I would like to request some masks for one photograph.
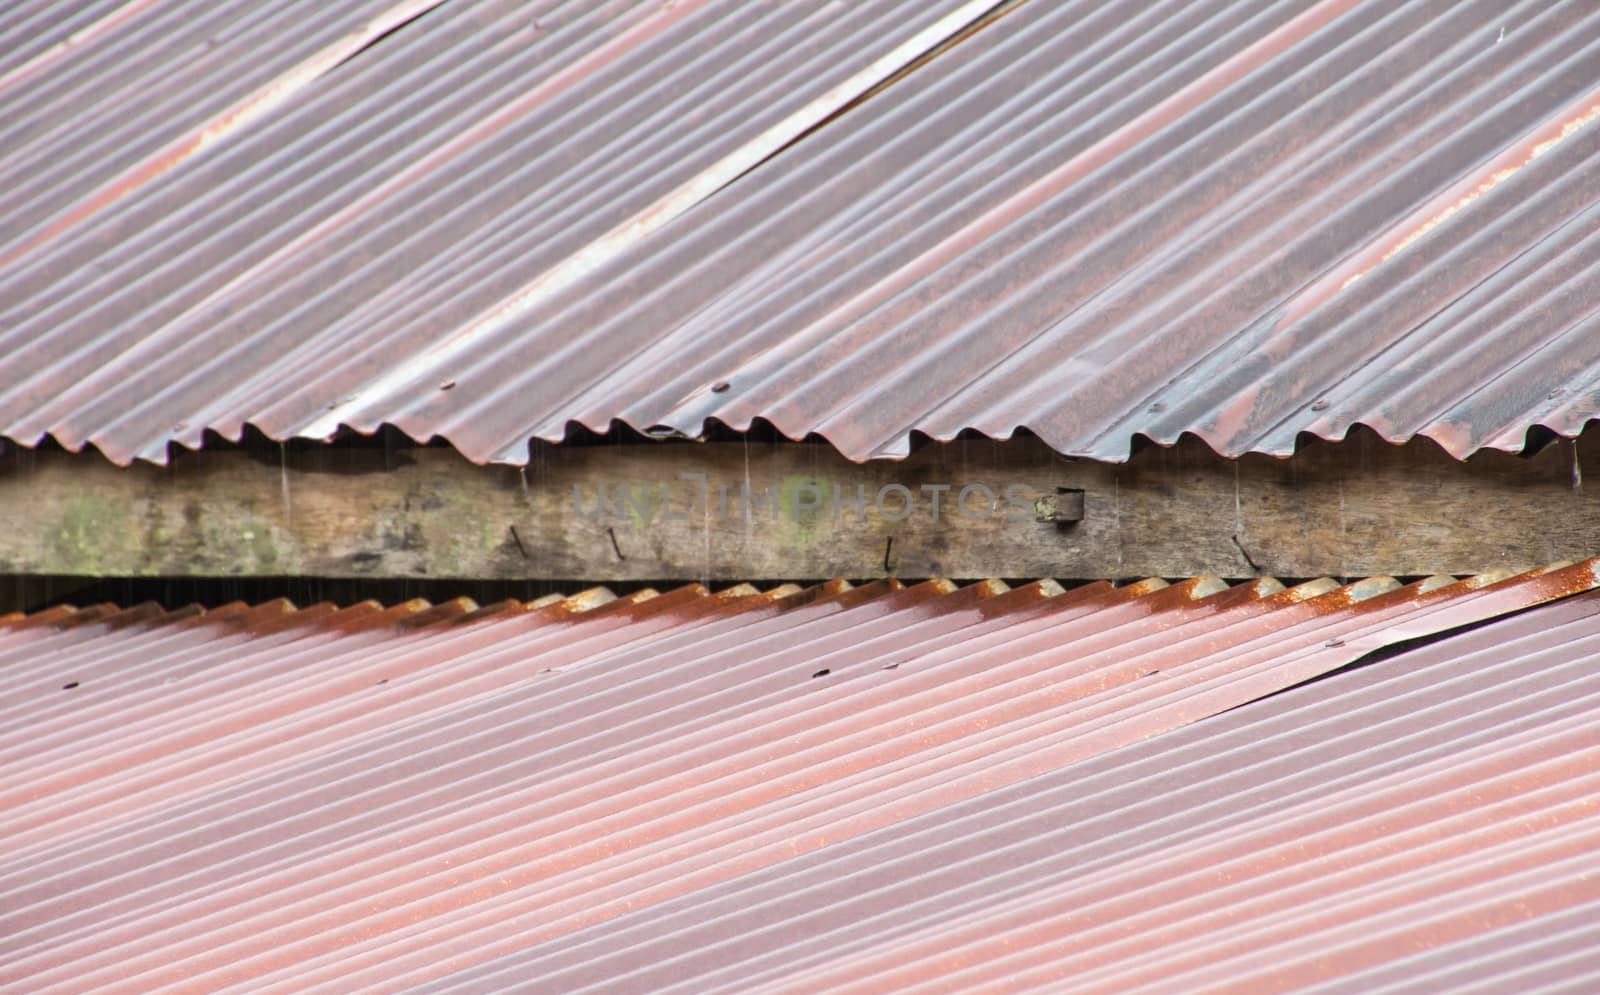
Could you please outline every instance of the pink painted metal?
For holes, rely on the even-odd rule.
[[[1592,562],[1501,580],[1224,585],[1214,580],[1083,586],[924,583],[647,593],[611,600],[600,591],[544,605],[232,606],[206,613],[104,607],[0,619],[0,979],[23,990],[347,990],[537,982],[553,990],[790,986],[798,990],[1059,982],[1063,971],[1117,985],[1166,974],[1224,986],[1263,964],[1228,951],[1278,948],[1304,979],[1333,977],[1330,958],[1305,960],[1313,935],[1354,944],[1348,970],[1381,970],[1401,956],[1406,927],[1373,925],[1419,903],[1440,910],[1439,943],[1517,927],[1498,904],[1478,915],[1474,889],[1513,880],[1526,919],[1590,900],[1565,875],[1592,851],[1586,803],[1595,733],[1589,710],[1559,709],[1539,726],[1486,716],[1508,705],[1484,691],[1450,714],[1461,747],[1418,749],[1413,770],[1377,769],[1364,789],[1349,775],[1300,775],[1296,795],[1218,805],[1214,822],[1188,826],[1170,808],[1145,838],[1108,811],[1014,833],[1006,823],[1123,791],[1117,767],[1144,756],[1144,794],[1121,792],[1134,808],[1181,790],[1195,765],[1257,791],[1256,766],[1318,752],[1317,723],[1281,719],[1280,708],[1340,696],[1345,676],[1275,694],[1405,641],[1478,624],[1598,586]],[[1485,628],[1549,653],[1584,643],[1596,602],[1585,597]],[[1112,848],[1097,869],[1074,867],[1062,833]],[[938,851],[961,849],[959,881],[925,891],[920,881],[945,877]],[[1416,683],[1408,655],[1366,669]],[[1051,785],[1097,779],[1101,787],[1025,801]],[[1004,856],[1040,834],[1055,840],[1021,864]],[[1407,701],[1436,711],[1454,702],[1425,688]],[[1435,877],[1397,878],[1424,851]],[[1418,652],[1442,671],[1457,658],[1435,646]],[[672,938],[705,930],[706,951]],[[1190,841],[1157,848],[1174,831]]]

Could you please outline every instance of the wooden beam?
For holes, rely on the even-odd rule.
[[[1554,443],[1531,459],[1486,452],[1462,464],[1426,442],[1394,447],[1367,435],[1342,444],[1312,443],[1291,459],[1221,460],[1199,443],[1144,450],[1125,466],[1063,459],[1032,440],[927,445],[905,462],[850,463],[823,445],[733,443],[539,447],[529,468],[474,466],[447,449],[318,449],[285,455],[226,450],[181,455],[172,467],[117,468],[95,456],[10,449],[0,468],[0,573],[96,576],[305,576],[584,580],[761,580],[894,575],[955,577],[1320,576],[1467,574],[1587,557],[1600,549],[1600,489],[1580,486],[1579,465],[1600,465],[1594,440]]]

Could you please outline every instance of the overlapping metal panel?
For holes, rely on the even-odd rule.
[[[1224,585],[1214,580],[1084,587],[922,584],[674,592],[494,606],[231,607],[210,613],[65,608],[0,623],[0,977],[22,990],[399,990],[408,986],[574,989],[879,986],[884,965],[935,984],[999,979],[1091,957],[1105,979],[1126,967],[1178,978],[1197,948],[1216,972],[1242,943],[1249,969],[1299,970],[1309,943],[1321,962],[1377,971],[1429,944],[1506,933],[1508,948],[1540,950],[1579,930],[1519,934],[1517,921],[1591,902],[1593,813],[1573,797],[1593,779],[1595,731],[1583,655],[1595,637],[1591,597],[1501,623],[1452,646],[1381,663],[1384,680],[1336,678],[1263,705],[1258,700],[1401,641],[1481,622],[1600,585],[1592,562],[1503,580]],[[1327,958],[1329,937],[1378,951],[1346,960]],[[1431,915],[1465,915],[1466,931],[1409,914],[1418,904]],[[1074,948],[1075,925],[1101,939]]]
[[[1124,460],[1135,433],[1166,443],[1193,431],[1222,454],[1291,452],[1300,432],[1339,439],[1358,421],[1397,441],[1424,434],[1461,457],[1485,445],[1517,450],[1533,424],[1574,435],[1600,407],[1600,9],[1560,3],[1081,4],[1027,4],[817,135],[804,155],[778,157],[614,273],[606,295],[573,302],[569,323],[634,342],[636,359],[596,369],[584,392],[536,430],[553,438],[562,418],[667,425],[691,434],[709,417],[741,429],[759,416],[793,437],[816,431],[854,457],[904,453],[912,431],[947,439],[968,428],[1001,438],[1024,426],[1065,454]],[[509,456],[521,440],[470,394],[435,401],[444,434],[476,443],[501,423],[494,450]],[[627,339],[627,329],[673,328],[667,339]],[[498,360],[532,358],[509,344]]]
[[[1484,446],[1517,449],[1535,424],[1572,435],[1600,410],[1600,203],[1600,8],[1557,0],[1189,2],[535,4],[449,1],[420,14],[338,66],[260,104],[229,78],[214,100],[269,108],[175,168],[62,215],[50,198],[19,213],[0,268],[0,433],[30,444],[47,435],[127,461],[256,425],[274,439],[393,424],[417,438],[445,436],[473,459],[526,462],[528,438],[563,439],[574,424],[701,433],[711,420],[742,429],[763,418],[795,438],[817,432],[853,458],[905,453],[913,434],[1036,432],[1062,453],[1121,460],[1138,433],[1165,442],[1194,431],[1222,453],[1289,452],[1303,431],[1334,438],[1363,422],[1394,441],[1425,434],[1460,457]],[[131,3],[132,13],[0,94],[2,120],[31,87],[77,88],[32,149],[72,144],[90,122],[119,122],[128,92],[92,67],[175,63],[168,34],[146,31],[167,5]],[[216,15],[276,24],[287,61],[313,45],[300,19],[261,5],[224,5]],[[169,113],[134,99],[123,135]],[[366,7],[325,14],[328,24],[374,24]],[[0,161],[6,190],[36,161]],[[47,207],[75,223],[43,230],[33,218]],[[196,67],[179,96],[218,84]],[[83,186],[66,170],[62,197]]]

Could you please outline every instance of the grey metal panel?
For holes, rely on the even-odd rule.
[[[1037,433],[1061,453],[1122,460],[1136,435],[1168,443],[1191,431],[1225,454],[1290,452],[1301,432],[1337,439],[1359,422],[1395,441],[1427,435],[1459,457],[1486,446],[1519,450],[1533,425],[1572,436],[1600,411],[1600,9],[1555,0],[1027,3],[514,3],[509,0],[317,7],[313,20],[286,1],[206,8],[226,29],[212,52],[209,21],[154,3],[0,93],[18,148],[0,163],[9,250],[0,249],[0,433],[31,445],[47,435],[127,461],[256,426],[275,439],[395,425],[419,440],[442,435],[476,461],[527,462],[529,438],[564,439],[575,425],[702,433],[712,421],[742,430],[762,418],[794,438],[819,433],[854,459],[904,454],[914,435]],[[259,108],[178,159],[207,113],[238,106]],[[861,100],[855,96],[936,46],[937,52]],[[361,33],[386,18],[409,21],[381,38]]]
[[[251,420],[277,435],[280,423],[307,423],[455,334],[624,225],[643,224],[709,175],[738,175],[738,156],[834,110],[879,77],[993,4],[942,0],[936,3],[541,3],[488,0],[429,9],[345,62],[271,81],[271,111],[163,169],[162,159],[138,161],[128,182],[71,209],[72,226],[29,234],[0,257],[0,346],[6,357],[1,408],[5,434],[31,443],[46,433],[75,448],[91,442],[115,457],[162,457],[168,438],[193,445],[207,426],[234,436]],[[79,118],[109,116],[141,94],[114,87],[43,134],[40,143],[73,144]],[[116,73],[171,60],[164,47],[112,34],[124,47],[102,57]],[[253,17],[284,41],[305,44],[300,20],[251,5]],[[75,203],[80,185],[42,174],[54,202]],[[62,87],[82,73],[92,50],[62,65]],[[31,160],[0,172],[5,189],[17,189]],[[112,142],[135,160],[143,149]]]

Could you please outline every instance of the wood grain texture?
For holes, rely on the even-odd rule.
[[[185,454],[170,467],[117,468],[96,456],[11,450],[0,465],[0,573],[94,576],[304,576],[584,580],[759,580],[878,576],[925,577],[1333,576],[1467,574],[1586,557],[1600,547],[1600,492],[1577,485],[1575,463],[1600,465],[1593,440],[1554,443],[1531,459],[1486,452],[1462,464],[1427,442],[1395,447],[1365,436],[1341,444],[1312,443],[1291,459],[1220,460],[1201,444],[1146,449],[1123,465],[1066,460],[1032,440],[960,442],[926,446],[904,462],[851,463],[822,445],[713,443],[539,448],[529,469],[473,465],[447,449],[319,449],[282,455],[229,450]],[[1052,521],[1069,516],[1082,490],[1082,521]]]

